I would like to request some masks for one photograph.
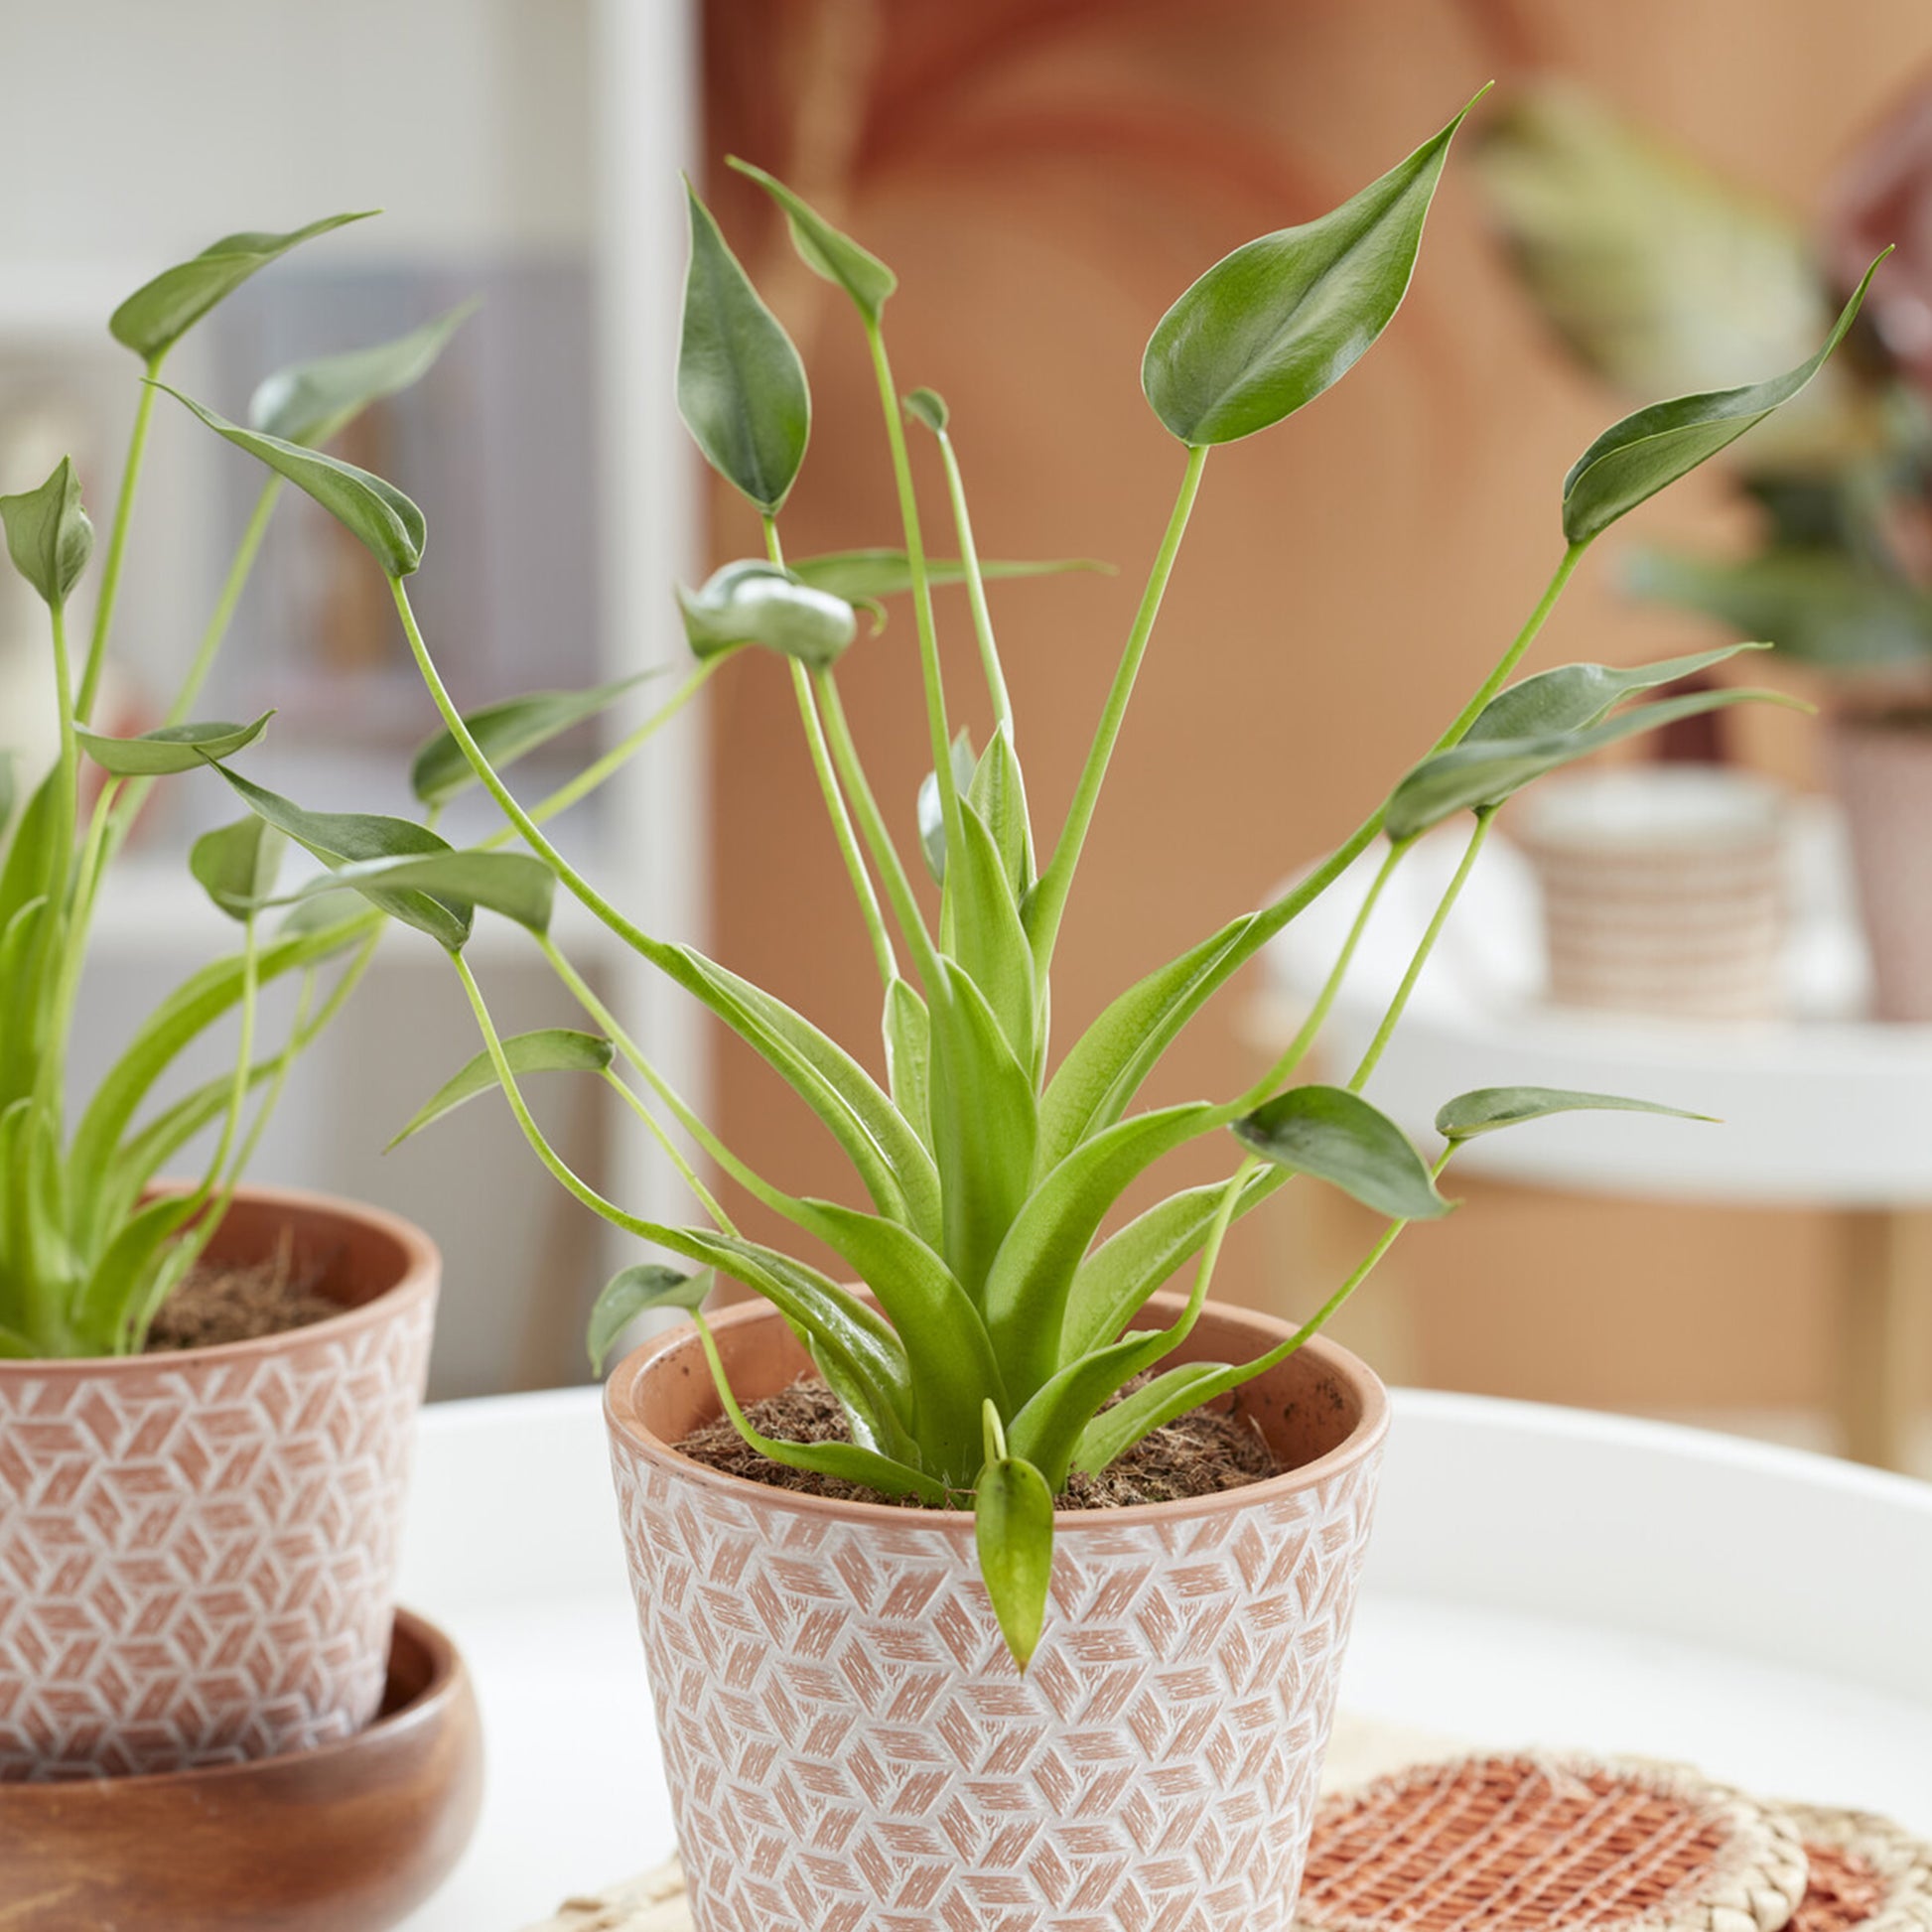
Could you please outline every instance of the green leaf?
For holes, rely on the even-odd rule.
[[[189,723],[163,727],[133,738],[119,738],[76,727],[76,737],[85,754],[104,769],[117,776],[145,776],[177,773],[202,768],[207,762],[230,757],[260,738],[274,714],[271,710],[245,726],[228,723]]]
[[[426,894],[454,906],[491,910],[538,934],[546,933],[553,909],[556,880],[548,864],[530,854],[507,851],[460,849],[416,856],[407,854],[343,864],[273,903],[294,903],[312,897],[334,897],[345,885],[374,902],[403,891]]]
[[[93,528],[81,505],[79,483],[70,458],[64,457],[41,486],[29,492],[0,496],[0,523],[4,524],[7,547],[15,567],[50,607],[64,606],[92,551]]]
[[[1448,1213],[1452,1205],[1440,1195],[1424,1162],[1398,1126],[1360,1096],[1332,1086],[1309,1084],[1292,1088],[1234,1124],[1233,1133],[1251,1152],[1278,1167],[1323,1179],[1381,1214],[1401,1220],[1436,1218]]]
[[[1031,1070],[1036,1062],[1038,1007],[1035,960],[1000,849],[972,804],[962,797],[959,806],[963,851],[960,865],[948,868],[944,886],[941,925],[942,945],[982,992],[1021,1067]]]
[[[1378,181],[1317,220],[1258,238],[1223,258],[1185,291],[1157,326],[1145,352],[1142,375],[1147,398],[1170,433],[1190,447],[1232,442],[1278,423],[1331,386],[1359,359],[1393,318],[1408,288],[1430,207],[1451,140],[1470,108],[1466,107],[1449,125]]]
[[[941,982],[929,990],[931,1044],[929,1105],[943,1215],[942,1255],[968,1295],[979,1296],[999,1248],[1027,1196],[1037,1135],[1034,1082],[1015,1056],[990,1007],[970,978],[942,954],[938,961]]]
[[[907,593],[912,589],[909,563],[904,550],[867,548],[791,559],[789,569],[792,579],[855,604]],[[979,570],[984,581],[1024,579],[1076,572],[1115,574],[1113,565],[1093,559],[1056,558],[1019,561],[981,560]],[[965,583],[967,574],[961,559],[927,558],[926,579],[933,587]]]
[[[1437,1131],[1449,1141],[1459,1141],[1521,1123],[1576,1111],[1627,1111],[1709,1122],[1713,1117],[1655,1103],[1606,1094],[1529,1086],[1477,1089],[1451,1099],[1439,1110],[1435,1123]]]
[[[1527,678],[1505,689],[1480,712],[1461,742],[1465,744],[1505,740],[1585,729],[1599,723],[1622,700],[1701,672],[1739,653],[1771,648],[1767,643],[1742,643],[1632,667],[1586,664],[1563,665]]]
[[[236,822],[198,837],[190,853],[190,871],[219,910],[233,917],[245,918],[273,892],[285,846],[284,836],[264,819],[251,813]]]
[[[219,765],[214,767],[255,813],[296,841],[335,872],[366,861],[454,854],[454,848],[436,834],[412,822],[382,815],[310,812]],[[470,935],[474,907],[467,900],[400,886],[364,883],[351,877],[344,879],[383,912],[427,934],[452,952],[460,950]]]
[[[498,771],[577,725],[598,716],[641,684],[664,674],[665,666],[586,689],[533,692],[483,707],[465,715],[464,723],[491,765]],[[416,752],[411,768],[411,785],[416,796],[425,806],[441,806],[477,781],[473,767],[447,728],[428,738]]]
[[[748,559],[721,567],[696,594],[676,587],[687,638],[695,656],[704,661],[745,643],[757,643],[802,662],[812,669],[829,668],[857,636],[856,616],[849,602],[798,582],[784,569]]]
[[[0,750],[0,835],[4,835],[13,812],[16,796],[15,753],[9,750]]]
[[[241,232],[221,238],[191,259],[169,269],[142,286],[115,310],[108,324],[112,338],[148,361],[156,358],[245,280],[303,241],[373,215],[377,209],[332,215],[287,233]]]
[[[1463,744],[1427,759],[1404,777],[1392,794],[1384,818],[1390,839],[1410,839],[1462,809],[1491,809],[1533,780],[1632,735],[1737,703],[1761,701],[1803,710],[1807,707],[1781,693],[1738,686],[1697,693],[1640,706],[1586,730]]]
[[[691,255],[686,279],[676,392],[679,414],[707,461],[765,516],[776,516],[798,474],[809,438],[811,405],[803,363],[781,325],[762,301],[725,241],[713,217],[688,184]]]
[[[1643,550],[1627,560],[1622,585],[1634,596],[1692,611],[1749,634],[1768,637],[1787,655],[1832,668],[1923,666],[1932,653],[1932,598],[1912,583],[1832,549],[1808,546],[1779,549],[1735,561]]]
[[[1121,1453],[1165,1423],[1186,1414],[1244,1380],[1242,1371],[1213,1361],[1182,1364],[1158,1376],[1092,1418],[1078,1440],[1070,1460],[1074,1469],[1096,1474],[1111,1464]]]
[[[916,820],[922,854],[933,879],[943,885],[945,876],[945,848],[943,815],[936,773],[929,771],[921,781],[916,801]],[[950,753],[957,790],[964,796],[969,789],[977,767],[969,731],[963,726],[952,741]]]
[[[715,1272],[709,1269],[687,1274],[659,1264],[645,1263],[628,1266],[613,1277],[599,1294],[589,1319],[587,1342],[593,1373],[602,1376],[609,1355],[625,1327],[640,1315],[655,1309],[670,1308],[694,1312],[701,1309],[715,1282]]]
[[[902,398],[905,411],[935,435],[942,436],[946,434],[949,422],[949,410],[943,397],[929,387],[918,387]]]
[[[1870,266],[1819,349],[1797,367],[1773,379],[1740,387],[1687,396],[1650,405],[1611,426],[1585,451],[1564,480],[1562,503],[1564,536],[1573,544],[1589,541],[1643,501],[1717,454],[1803,390],[1850,331],[1876,268],[1891,251],[1888,247]]]
[[[542,1029],[509,1036],[500,1041],[512,1073],[519,1076],[542,1071],[604,1071],[613,1063],[613,1042],[600,1036],[565,1029]],[[386,1153],[471,1100],[497,1087],[498,1083],[491,1054],[485,1049],[478,1053],[436,1091],[383,1148]]]
[[[1000,724],[978,761],[964,795],[992,837],[1016,905],[1021,904],[1034,882],[1035,857],[1031,825],[1022,772],[1008,723]]]
[[[931,1136],[928,1096],[928,1067],[930,1052],[929,1021],[924,1001],[906,981],[896,976],[887,991],[882,1025],[890,1088],[894,1104],[930,1152]]]
[[[391,342],[299,363],[269,375],[257,386],[247,413],[251,429],[289,443],[312,447],[327,443],[371,404],[413,386],[434,365],[454,333],[481,305],[475,298]]]
[[[987,1275],[984,1294],[987,1322],[1012,1397],[1024,1403],[1062,1365],[1062,1333],[1069,1293],[1078,1267],[1105,1216],[1115,1207],[1128,1186],[1158,1159],[1227,1119],[1223,1111],[1204,1102],[1187,1102],[1119,1121],[1074,1148],[1033,1190],[1006,1233]]]
[[[1010,1456],[986,1465],[975,1492],[975,1539],[981,1570],[1000,1628],[1018,1668],[1024,1672],[1033,1658],[1042,1632],[1052,1569],[1053,1497],[1044,1477],[1032,1463]]]
[[[168,385],[157,383],[220,436],[286,478],[314,499],[369,550],[390,578],[401,578],[420,568],[427,527],[421,511],[407,496],[383,480],[352,465],[292,443],[234,425]]]
[[[785,213],[795,249],[812,270],[845,290],[870,325],[878,326],[885,304],[898,286],[895,271],[820,216],[807,203],[765,171],[735,156],[727,158],[728,166],[757,183]]]

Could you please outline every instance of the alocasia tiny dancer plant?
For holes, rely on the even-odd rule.
[[[117,855],[156,778],[203,769],[259,739],[268,723],[193,722],[194,706],[218,655],[283,485],[272,477],[259,495],[199,645],[159,729],[128,739],[89,728],[105,664],[156,389],[141,388],[89,632],[69,642],[67,611],[94,548],[72,462],[65,459],[40,487],[0,499],[9,557],[47,606],[60,725],[60,758],[16,815],[12,760],[0,754],[0,834],[11,828],[0,867],[0,1355],[25,1358],[138,1353],[159,1306],[204,1250],[242,1172],[295,1055],[327,1026],[359,979],[384,924],[380,912],[341,891],[301,906],[270,935],[258,932],[257,905],[272,895],[281,838],[252,813],[199,841],[190,858],[196,879],[243,927],[242,947],[177,986],[140,1028],[70,1127],[65,1117],[69,1048],[89,932]],[[299,365],[268,377],[253,395],[252,420],[295,446],[324,443],[372,403],[414,383],[434,362],[465,312],[456,311],[392,343]],[[232,234],[147,283],[114,312],[109,330],[155,379],[177,342],[247,278],[300,243],[363,217],[345,213],[286,234]],[[233,1072],[160,1102],[155,1095],[187,1047],[237,1013],[239,1045]],[[296,1016],[281,1044],[257,1057],[257,1004],[260,987],[291,972],[303,976]],[[209,1128],[217,1141],[197,1185],[148,1197],[155,1175]],[[345,952],[347,962],[326,990],[318,975]],[[89,801],[85,766],[100,777]]]
[[[1604,1096],[1502,1087],[1450,1099],[1437,1121],[1447,1147],[1432,1163],[1362,1095],[1499,805],[1536,776],[1672,718],[1768,694],[1732,688],[1646,701],[1643,694],[1731,654],[1721,650],[1632,670],[1579,663],[1508,682],[1588,547],[1617,518],[1721,449],[1803,387],[1852,323],[1856,296],[1815,357],[1776,381],[1657,404],[1613,425],[1577,461],[1561,491],[1562,552],[1548,590],[1458,717],[1341,845],[1291,889],[1128,987],[1055,1061],[1049,1049],[1047,993],[1059,932],[1115,746],[1213,449],[1280,424],[1338,380],[1374,343],[1402,303],[1457,119],[1333,212],[1237,248],[1183,293],[1154,331],[1141,372],[1147,399],[1181,451],[1180,485],[1063,824],[1047,846],[1028,812],[1016,729],[944,403],[929,389],[899,399],[884,339],[894,272],[769,176],[736,161],[780,207],[800,255],[851,299],[873,362],[901,514],[902,549],[787,563],[778,523],[805,455],[812,411],[803,363],[695,194],[677,391],[683,418],[708,461],[761,515],[767,555],[728,564],[681,604],[699,678],[748,650],[780,660],[881,977],[884,1078],[779,1001],[688,946],[642,930],[599,893],[518,801],[501,773],[555,694],[465,718],[415,621],[406,584],[421,552],[422,518],[389,486],[309,450],[204,418],[332,507],[379,561],[446,731],[424,759],[449,783],[467,766],[538,861],[609,929],[720,1018],[799,1094],[848,1155],[866,1205],[797,1196],[750,1167],[695,1115],[556,946],[532,903],[515,908],[595,1029],[500,1036],[459,942],[450,947],[485,1046],[404,1131],[499,1084],[533,1150],[563,1185],[611,1223],[689,1266],[640,1261],[610,1283],[592,1320],[596,1358],[639,1311],[671,1305],[693,1312],[728,1415],[765,1456],[937,1507],[972,1504],[984,1576],[1012,1652],[1023,1668],[1039,1634],[1051,1562],[1054,1496],[1074,1469],[1098,1470],[1153,1429],[1256,1375],[1315,1332],[1410,1222],[1449,1210],[1437,1184],[1444,1164],[1468,1137],[1571,1108],[1645,1105]],[[1160,1368],[1198,1316],[1229,1225],[1297,1174],[1334,1184],[1387,1218],[1387,1230],[1302,1328],[1258,1361]],[[1245,1093],[1133,1111],[1147,1073],[1216,989],[1379,841],[1381,868],[1307,1025]],[[931,766],[917,830],[940,886],[937,921],[929,921],[840,702],[839,668],[870,599],[909,591]],[[1342,1085],[1296,1082],[1387,880],[1425,832],[1467,814],[1468,849],[1367,1052]],[[707,1218],[675,1227],[631,1213],[572,1173],[530,1115],[520,1082],[547,1067],[595,1070],[651,1122]],[[800,1445],[759,1436],[727,1384],[700,1308],[718,1270],[766,1296],[804,1338],[850,1420],[849,1443]],[[941,676],[929,561],[907,454],[907,421],[938,439],[979,661],[991,734],[973,755]],[[631,1079],[748,1194],[836,1253],[869,1294],[739,1231]],[[1226,1179],[1177,1191],[1103,1237],[1100,1231],[1128,1186],[1171,1150],[1222,1132],[1241,1150]],[[476,854],[424,861],[405,843],[355,882],[480,893]],[[234,779],[257,812],[332,857],[307,815]],[[1135,1326],[1158,1289],[1192,1264],[1183,1311],[1163,1326]]]

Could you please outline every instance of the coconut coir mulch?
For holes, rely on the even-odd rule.
[[[274,1255],[258,1263],[242,1265],[204,1260],[196,1265],[163,1305],[152,1323],[146,1345],[147,1353],[173,1352],[264,1337],[286,1332],[343,1312],[343,1305],[319,1293],[321,1267],[296,1258],[291,1244],[284,1242]]]
[[[1061,1509],[1106,1509],[1210,1495],[1265,1480],[1283,1469],[1253,1421],[1231,1413],[1198,1409],[1156,1430],[1097,1476],[1075,1473],[1057,1501]],[[748,1444],[728,1419],[721,1419],[691,1434],[676,1446],[683,1454],[713,1469],[775,1487],[841,1501],[911,1501],[884,1497],[864,1485],[775,1463]],[[826,1383],[810,1377],[747,1407],[746,1416],[759,1433],[778,1441],[803,1444],[850,1441],[846,1418]]]

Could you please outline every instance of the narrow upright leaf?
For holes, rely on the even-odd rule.
[[[1528,1086],[1477,1089],[1452,1098],[1440,1109],[1434,1122],[1439,1135],[1457,1142],[1510,1126],[1574,1111],[1631,1111],[1710,1123],[1715,1118],[1674,1107],[1607,1094]]]
[[[616,1275],[599,1294],[589,1321],[587,1344],[594,1374],[602,1375],[607,1359],[625,1326],[640,1315],[655,1309],[670,1308],[692,1312],[700,1309],[714,1286],[715,1276],[711,1269],[685,1274],[660,1264],[634,1264]]]
[[[1044,1476],[1031,1462],[1011,1456],[989,1462],[982,1472],[975,1493],[975,1536],[981,1570],[1000,1628],[1018,1668],[1024,1673],[1036,1650],[1043,1626],[1051,1575],[1053,1539],[1053,1497]]]
[[[726,158],[730,167],[757,183],[785,213],[793,243],[803,261],[823,278],[845,289],[869,324],[878,326],[885,304],[898,286],[893,270],[822,217],[796,194],[759,167],[734,156]]]
[[[916,801],[916,820],[922,853],[929,871],[936,882],[944,883],[946,864],[943,816],[936,773],[928,772],[921,782]],[[968,729],[963,726],[952,741],[951,757],[956,786],[963,796],[972,784],[977,765]]]
[[[1398,1126],[1360,1096],[1332,1086],[1305,1085],[1290,1089],[1234,1124],[1233,1132],[1246,1148],[1275,1165],[1328,1181],[1381,1214],[1398,1220],[1437,1218],[1449,1212],[1451,1204],[1440,1195],[1424,1162]]]
[[[264,819],[251,813],[238,821],[201,836],[190,850],[190,870],[218,909],[232,917],[245,918],[273,894],[285,846],[285,836]]]
[[[163,727],[133,738],[118,738],[77,727],[76,739],[91,760],[116,776],[155,776],[189,771],[237,753],[261,737],[274,713],[268,711],[246,726],[223,722],[189,723]]]
[[[1209,269],[1177,300],[1156,328],[1144,355],[1142,387],[1169,432],[1190,447],[1232,442],[1280,422],[1336,382],[1369,347],[1394,316],[1409,286],[1426,219],[1449,145],[1468,107],[1389,173],[1324,216],[1248,242]]]
[[[51,607],[65,604],[92,552],[93,528],[81,505],[79,483],[70,458],[64,457],[45,482],[34,490],[0,497],[0,521],[4,526],[8,551],[17,570]]]
[[[492,767],[498,771],[572,728],[602,713],[643,682],[664,675],[662,667],[586,689],[535,692],[483,707],[465,716],[464,723]],[[446,728],[429,737],[417,752],[411,765],[411,784],[416,797],[427,806],[442,805],[477,781],[475,772],[452,734]]]
[[[758,643],[816,668],[829,668],[852,642],[857,632],[856,615],[848,601],[799,583],[785,570],[753,559],[722,566],[695,594],[676,587],[687,638],[695,655],[705,660],[744,643]]]
[[[604,1071],[613,1063],[613,1042],[597,1035],[566,1029],[543,1029],[506,1037],[500,1042],[511,1071],[518,1076],[543,1071]],[[471,1100],[497,1087],[497,1077],[490,1053],[485,1049],[477,1053],[412,1116],[383,1149],[387,1152]]]
[[[279,438],[241,428],[164,384],[157,384],[184,404],[209,428],[289,480],[326,509],[369,550],[389,577],[400,578],[419,569],[426,537],[424,515],[408,497],[381,479],[354,466]]]
[[[764,515],[775,516],[796,479],[810,434],[810,399],[803,364],[781,325],[759,297],[705,207],[688,185],[691,253],[685,286],[681,343],[677,371],[677,399],[680,416],[709,463]]]
[[[352,222],[371,217],[376,209],[333,215],[286,233],[240,232],[221,238],[191,259],[162,272],[131,295],[114,312],[108,324],[111,337],[147,360],[154,359],[250,276],[300,243]]]
[[[1613,425],[1588,447],[1565,478],[1562,504],[1564,534],[1573,544],[1592,539],[1634,507],[1713,457],[1803,390],[1842,342],[1858,314],[1872,277],[1889,248],[1872,263],[1819,349],[1795,368],[1770,380],[1735,388],[1681,397],[1647,406]]]
[[[434,365],[454,333],[480,305],[474,298],[391,342],[301,362],[267,376],[256,388],[249,404],[249,426],[258,432],[301,446],[318,446],[328,442],[372,403],[411,387]]]

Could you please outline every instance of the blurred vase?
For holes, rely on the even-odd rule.
[[[1932,712],[1893,712],[1866,717],[1841,716],[1830,732],[1832,767],[1847,817],[1859,902],[1871,957],[1874,1017],[1892,1022],[1932,1022]]]
[[[1543,897],[1551,998],[1559,1004],[1702,1020],[1765,1019],[1784,1010],[1783,955],[1786,932],[1786,817],[1783,791],[1767,781],[1718,766],[1684,765],[1638,767],[1579,775],[1546,785],[1520,801],[1510,828],[1534,865]]]

